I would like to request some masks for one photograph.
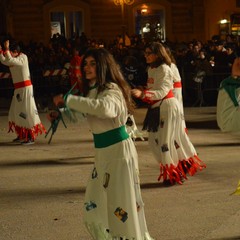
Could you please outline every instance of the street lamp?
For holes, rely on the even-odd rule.
[[[114,0],[114,4],[117,6],[119,6],[120,4],[121,8],[122,22],[122,34],[123,42],[123,46],[125,46],[125,32],[124,17],[124,4],[128,5],[132,5],[133,4],[135,0]]]

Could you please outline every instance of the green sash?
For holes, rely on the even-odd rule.
[[[234,104],[234,106],[239,106],[236,96],[236,89],[239,88],[240,88],[240,78],[238,78],[234,79],[234,78],[230,76],[231,77],[229,77],[225,79],[221,82],[220,89],[224,88],[233,102]]]
[[[103,133],[97,134],[93,134],[94,140],[95,149],[96,148],[104,148],[122,141],[129,138],[129,136],[126,130],[125,126],[121,126],[121,127],[113,129]],[[110,155],[109,157],[111,157]]]

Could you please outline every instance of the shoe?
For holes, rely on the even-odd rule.
[[[22,145],[31,145],[35,143],[34,140],[30,139],[29,140],[21,142]]]
[[[180,176],[180,180],[183,184],[185,182],[185,178],[182,176]]]
[[[170,187],[176,184],[176,181],[173,180],[172,182],[168,179],[163,181],[163,185],[166,187]]]
[[[19,142],[20,144],[21,140],[18,136],[17,138],[13,139],[12,143],[13,142]]]

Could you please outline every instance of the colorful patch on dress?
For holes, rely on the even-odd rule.
[[[174,140],[174,144],[176,149],[178,149],[180,147],[177,142],[178,141]]]
[[[129,116],[127,119],[126,125],[129,126],[133,126],[133,122],[131,118]]]
[[[161,146],[162,152],[166,152],[169,151],[168,145],[166,144],[164,144]]]
[[[152,84],[154,84],[154,78],[150,78],[150,77],[147,79],[147,83]]]
[[[137,212],[141,211],[140,210],[140,206],[136,201]]]
[[[24,113],[22,111],[19,115],[21,118],[26,119],[27,117],[28,116]]]
[[[106,188],[108,187],[109,182],[110,178],[110,174],[109,173],[105,173],[104,176],[103,183],[103,187]]]
[[[91,201],[88,202],[84,204],[86,206],[86,210],[88,211],[92,210],[97,207],[96,203],[95,203]]]
[[[96,169],[95,166],[92,172],[92,179],[97,178],[98,174]]]
[[[119,207],[115,210],[114,214],[123,222],[125,222],[128,218],[128,213],[121,208]]]
[[[160,121],[160,128],[163,128],[164,126],[164,120],[162,118]]]
[[[22,100],[21,96],[19,95],[21,94],[17,94],[16,97],[18,102],[21,102]]]

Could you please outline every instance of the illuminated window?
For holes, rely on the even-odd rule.
[[[51,18],[51,36],[53,36],[53,34],[60,33],[58,34],[65,36],[63,37],[69,38],[75,35],[79,37],[84,30],[83,27],[83,15],[81,11],[73,12],[74,11],[69,11],[67,12],[51,12],[50,16]]]

